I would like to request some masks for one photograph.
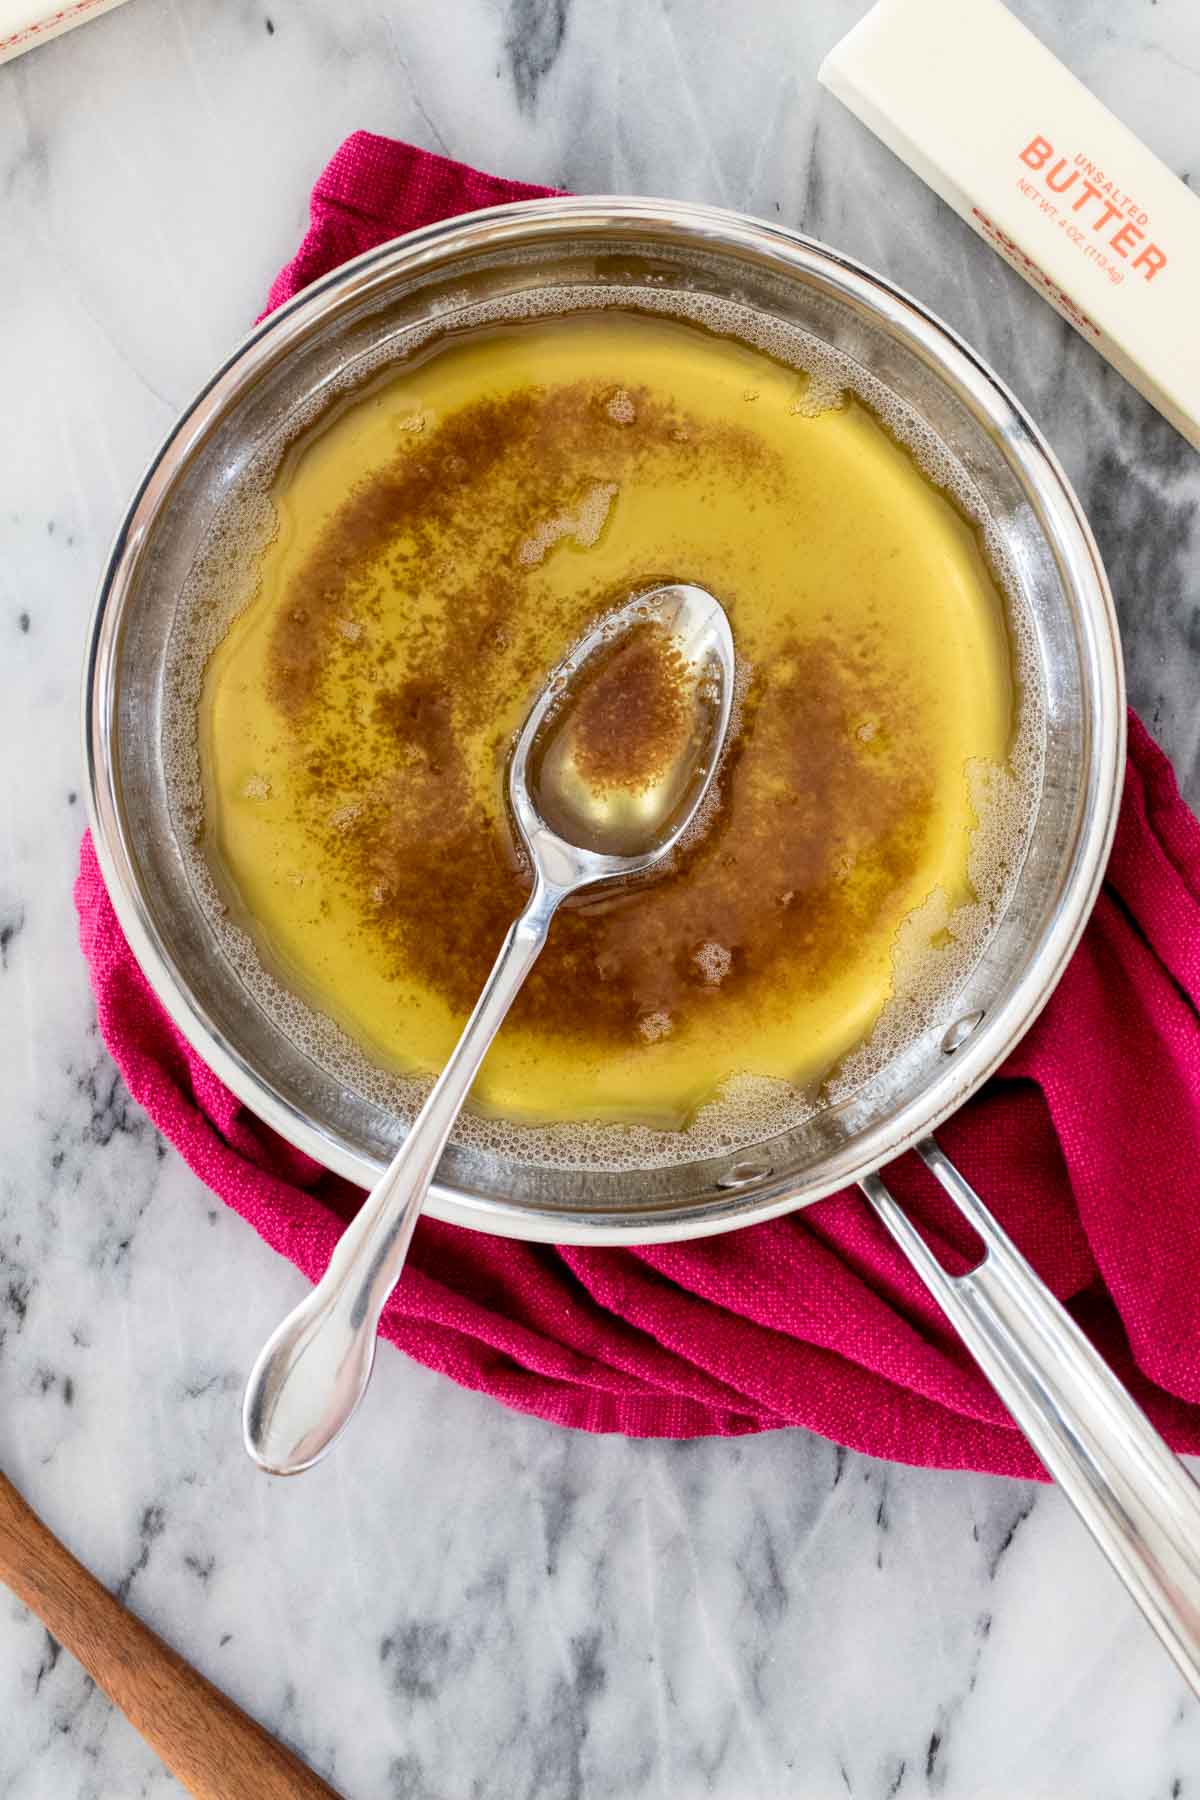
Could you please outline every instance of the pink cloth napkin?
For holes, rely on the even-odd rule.
[[[586,1430],[683,1437],[802,1425],[844,1445],[901,1461],[1037,1477],[1043,1471],[949,1327],[858,1196],[849,1191],[790,1217],[712,1240],[637,1250],[551,1248],[495,1239],[425,1219],[418,1228],[407,1269],[383,1316],[382,1334],[414,1358],[515,1408]],[[1117,844],[1093,920],[1051,1003],[1001,1072],[940,1133],[945,1145],[1058,1296],[1069,1306],[1175,1448],[1200,1453],[1200,826],[1179,798],[1170,766],[1134,717]],[[189,1048],[158,1003],[127,946],[86,838],[75,892],[102,1035],[134,1096],[201,1179],[312,1279],[319,1277],[361,1193],[285,1143],[245,1109]],[[270,292],[273,307],[351,255],[449,213],[548,192],[500,180],[399,143],[358,132],[340,148],[315,187],[309,234]],[[892,1166],[893,1187],[944,1245],[966,1249],[952,1213],[914,1157]]]

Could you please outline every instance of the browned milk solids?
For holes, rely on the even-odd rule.
[[[582,672],[570,716],[573,758],[583,780],[600,793],[619,788],[643,792],[681,755],[690,718],[684,659],[661,624],[648,620],[633,626],[624,637],[597,655],[597,667]]]
[[[278,532],[260,560],[256,590],[209,661],[200,709],[206,853],[225,895],[280,978],[389,1068],[430,1073],[442,1064],[529,889],[505,810],[505,768],[512,740],[549,670],[593,620],[639,591],[676,580],[701,584],[726,604],[745,676],[740,711],[710,827],[657,879],[566,907],[481,1073],[474,1104],[516,1120],[605,1120],[678,1128],[735,1075],[813,1086],[869,1032],[893,986],[895,945],[906,919],[919,951],[973,895],[968,866],[980,773],[1003,765],[1014,729],[1014,681],[1004,607],[969,524],[856,398],[820,393],[804,374],[742,344],[677,320],[613,313],[537,320],[448,339],[340,406],[290,450],[274,485]],[[669,738],[670,682],[647,696]],[[654,676],[626,646],[629,693]],[[596,733],[596,757],[620,755],[620,733]]]
[[[639,856],[661,844],[674,833],[707,765],[717,721],[710,679],[684,656],[670,630],[659,619],[643,616],[608,644],[599,646],[576,672],[534,737],[526,770],[531,796],[540,816],[569,843],[608,855]]]

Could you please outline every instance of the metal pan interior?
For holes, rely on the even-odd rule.
[[[402,1135],[396,1119],[306,1055],[254,1001],[219,948],[193,887],[169,802],[161,752],[169,636],[188,574],[219,517],[260,457],[332,394],[435,320],[449,326],[461,309],[532,290],[597,284],[716,295],[796,325],[870,373],[923,422],[971,479],[1012,567],[1033,626],[1045,711],[1045,766],[1029,848],[1003,917],[955,1000],[874,1080],[796,1129],[735,1153],[651,1171],[550,1170],[513,1158],[451,1148],[429,1206],[438,1216],[513,1236],[575,1242],[653,1241],[730,1229],[821,1197],[887,1161],[946,1116],[997,1066],[1047,998],[1088,916],[1111,840],[1123,760],[1124,720],[1119,641],[1103,571],[1079,506],[1046,445],[999,380],[945,327],[880,278],[806,239],[732,214],[662,201],[562,199],[509,206],[431,227],[367,255],[310,289],[246,340],[185,414],[154,460],[120,530],[98,600],[86,672],[84,725],[92,821],[101,862],[120,920],[153,987],[191,1043],[256,1114],[330,1167],[369,1186]]]

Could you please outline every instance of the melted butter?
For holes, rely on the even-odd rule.
[[[660,622],[646,618],[594,653],[575,675],[535,740],[529,764],[530,793],[542,818],[569,843],[609,855],[636,858],[667,840],[687,813],[708,765],[716,729],[716,709],[703,684],[704,671],[690,665],[670,631]]]
[[[595,618],[644,587],[693,581],[724,601],[749,679],[713,825],[660,879],[567,908],[476,1083],[475,1104],[513,1119],[634,1121],[678,1127],[735,1073],[813,1085],[868,1033],[891,989],[897,934],[936,889],[951,907],[969,900],[970,763],[1003,763],[1013,727],[1013,685],[1003,606],[969,526],[857,400],[825,410],[806,404],[805,377],[744,346],[678,322],[608,314],[518,325],[448,342],[336,410],[289,453],[274,489],[279,532],[262,559],[256,591],[209,662],[199,720],[207,855],[227,899],[282,979],[389,1067],[431,1073],[443,1064],[527,889],[507,820],[503,785],[508,747],[547,673]]]

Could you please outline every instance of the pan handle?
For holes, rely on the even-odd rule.
[[[929,1137],[917,1145],[918,1153],[987,1247],[978,1267],[958,1277],[947,1273],[876,1173],[860,1183],[875,1211],[950,1320],[1053,1478],[1057,1481],[1192,1688],[1200,1695],[1200,1489],[1063,1307],[1059,1304],[940,1147]]]

